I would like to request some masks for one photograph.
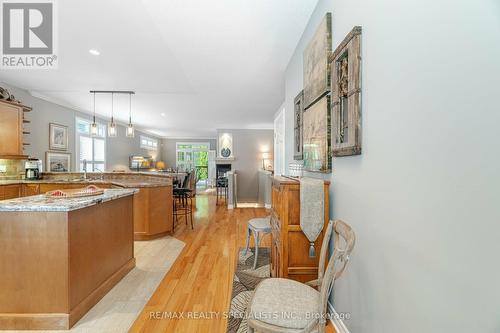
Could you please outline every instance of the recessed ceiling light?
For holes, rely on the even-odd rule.
[[[90,48],[89,53],[96,56],[100,55],[100,52],[96,49],[91,49]]]
[[[163,117],[166,117],[166,113],[161,113],[162,118]]]

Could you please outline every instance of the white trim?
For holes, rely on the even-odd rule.
[[[330,321],[334,327],[337,333],[349,333],[349,331],[334,308],[332,304],[328,301],[328,307],[329,313],[333,315],[330,317]]]
[[[265,209],[271,209],[272,208],[272,204],[265,204]]]
[[[107,127],[105,123],[99,122],[96,118],[96,123],[100,126],[104,127],[104,136],[100,137],[92,137],[92,135],[88,135],[78,132],[78,122],[80,121],[92,123],[92,120],[84,117],[75,116],[75,153],[74,160],[75,158],[74,172],[80,172],[80,139],[79,141],[80,136],[87,137],[93,139],[100,139],[104,141],[104,161],[92,161],[92,163],[103,163],[104,165],[102,172],[105,172],[107,167]],[[94,146],[94,142],[92,139],[92,143]],[[95,172],[92,170],[88,172]],[[94,154],[94,148],[93,151]]]
[[[234,205],[232,204],[228,204],[228,207],[226,208],[230,209],[234,209]]]

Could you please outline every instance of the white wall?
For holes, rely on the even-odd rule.
[[[333,12],[333,43],[335,48],[354,25],[362,25],[363,155],[334,159],[331,190],[331,217],[343,219],[352,225],[357,235],[357,243],[348,270],[335,287],[335,306],[338,312],[349,312],[352,318],[346,322],[351,332],[389,333],[428,332],[500,332],[500,266],[497,259],[500,254],[500,166],[499,143],[500,109],[497,99],[500,87],[500,4],[494,0],[461,1],[443,0],[380,1],[360,0],[320,0],[286,71],[286,94],[285,106],[287,114],[286,156],[289,162],[293,155],[293,98],[302,88],[302,51],[326,11]]]
[[[233,152],[235,159],[232,163],[232,170],[237,173],[237,200],[241,203],[258,203],[258,198],[259,170],[262,169],[262,153],[268,153],[274,157],[273,130],[261,129],[218,129],[218,133],[223,133],[227,132],[232,134]]]

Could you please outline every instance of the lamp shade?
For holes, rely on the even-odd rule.
[[[166,166],[164,162],[162,161],[158,161],[156,164],[156,169],[164,170]]]

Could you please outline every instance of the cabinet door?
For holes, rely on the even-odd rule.
[[[5,185],[7,186],[3,186],[4,190],[3,200],[4,198],[4,200],[17,198],[20,197],[21,187],[21,185]]]
[[[22,121],[23,113],[22,108],[15,106],[4,104],[0,104],[0,155],[14,155],[16,156],[23,155],[22,128]]]
[[[24,184],[22,188],[22,196],[30,196],[39,194],[40,186],[39,184]]]

